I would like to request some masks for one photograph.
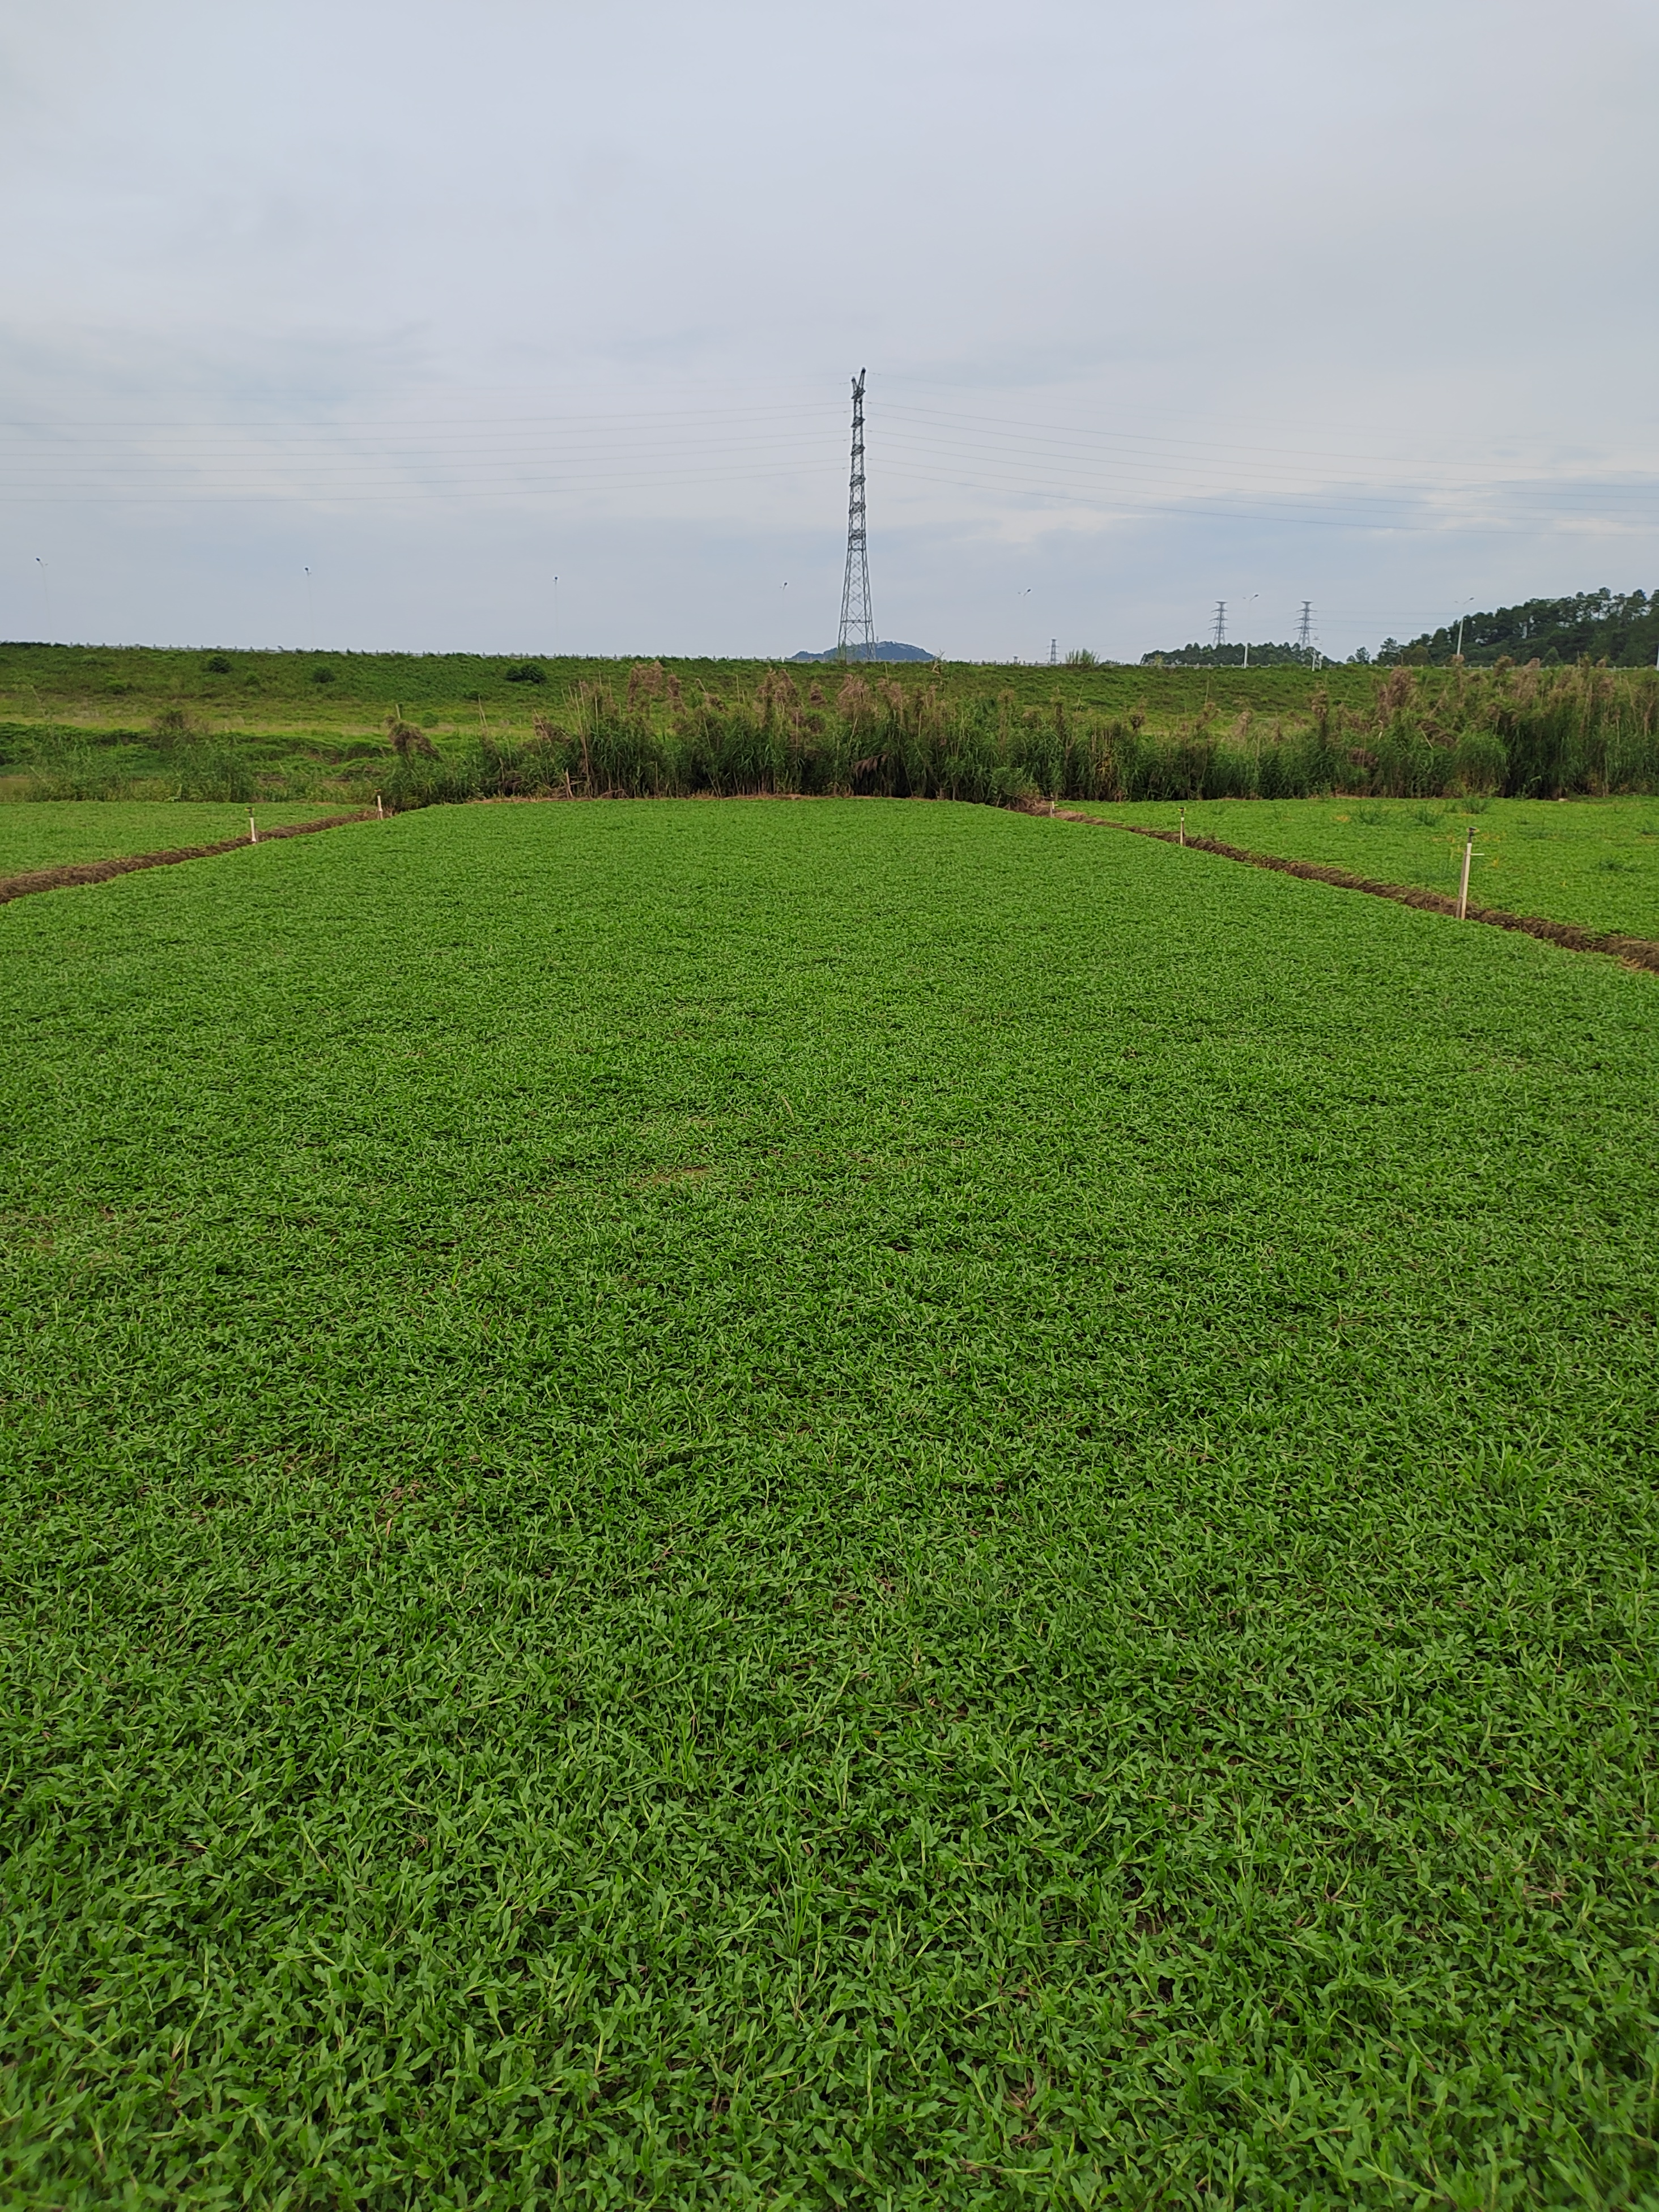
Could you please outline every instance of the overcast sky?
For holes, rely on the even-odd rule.
[[[769,654],[835,643],[844,545],[848,380],[867,364],[870,550],[878,631],[956,658],[1046,658],[1052,639],[1125,659],[1201,635],[1223,599],[1232,636],[1286,637],[1305,599],[1332,653],[1512,599],[1597,586],[1659,588],[1658,6],[1626,0],[7,0],[1,16],[0,636],[208,645]]]

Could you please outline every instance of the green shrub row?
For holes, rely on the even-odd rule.
[[[1225,728],[1207,707],[1172,731],[1147,732],[1141,718],[1018,707],[1012,699],[948,702],[936,690],[848,677],[828,700],[814,687],[805,699],[787,672],[771,672],[750,700],[664,698],[660,669],[636,667],[624,699],[600,683],[582,686],[561,720],[540,716],[525,741],[486,736],[460,756],[403,756],[384,786],[389,801],[402,807],[483,796],[654,796],[776,793],[941,798],[1000,804],[1309,796],[1334,793],[1376,797],[1537,796],[1659,789],[1659,678],[1620,678],[1603,669],[1510,672],[1427,696],[1413,670],[1390,672],[1366,709],[1339,708],[1316,693],[1310,721],[1291,730],[1243,715]]]
[[[253,801],[261,793],[255,766],[231,743],[205,739],[178,747],[165,777],[135,777],[111,757],[110,750],[64,733],[53,733],[36,746],[29,760],[25,797],[36,799],[117,799],[137,797],[191,800]]]
[[[1316,690],[1307,716],[1291,724],[1245,711],[1230,722],[1209,702],[1171,727],[1149,731],[1140,711],[1120,716],[1054,700],[1047,707],[1022,706],[1012,693],[971,698],[854,672],[803,690],[787,671],[768,671],[750,696],[686,696],[675,675],[643,662],[633,668],[623,696],[604,681],[586,682],[521,739],[489,732],[442,752],[394,709],[385,757],[331,768],[328,786],[376,790],[399,809],[484,797],[793,793],[941,798],[995,804],[1352,795],[1425,799],[1486,794],[1527,797],[1659,791],[1659,672],[1503,667],[1428,687],[1411,668],[1389,671],[1364,706],[1344,705]],[[168,757],[165,796],[226,800],[313,796],[318,774],[285,771],[279,793],[228,740],[196,736],[181,714],[156,723]],[[75,799],[137,795],[103,750],[62,731],[40,744],[30,763],[33,796]]]

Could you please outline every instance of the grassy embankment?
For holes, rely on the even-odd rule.
[[[210,655],[0,647],[0,742],[12,772],[11,796],[361,799],[380,789],[398,806],[473,796],[553,792],[621,796],[770,791],[1010,800],[1042,796],[1086,800],[1297,796],[1337,790],[1408,796],[1503,791],[1516,796],[1659,788],[1659,678],[1646,671],[1331,672],[986,668],[767,671],[759,663],[531,663],[544,682],[515,681],[514,663],[463,656]]]
[[[537,656],[532,662],[546,678],[540,684],[512,680],[523,657],[446,654],[230,652],[0,644],[0,726],[15,734],[57,725],[103,738],[123,732],[142,750],[157,714],[182,708],[210,732],[259,741],[313,736],[324,745],[380,737],[393,704],[436,734],[470,738],[478,727],[480,704],[490,725],[526,737],[536,713],[562,710],[584,684],[626,689],[628,659]],[[1215,672],[967,664],[878,664],[863,673],[912,690],[939,685],[953,698],[1012,691],[1021,706],[1046,706],[1056,693],[1075,706],[1126,714],[1140,707],[1160,726],[1195,712],[1211,697],[1223,714],[1300,712],[1316,681],[1345,703],[1369,697],[1373,679],[1367,670],[1329,668],[1316,680],[1299,668]],[[750,695],[775,662],[668,658],[659,665],[676,674],[687,696]],[[790,672],[804,694],[814,685],[833,694],[844,672],[831,665],[795,665]]]
[[[436,809],[5,908],[5,1737],[4,2172],[18,2203],[525,2208],[553,2204],[1636,2205],[1655,2185],[1653,1289],[1654,979],[1510,937],[1103,832],[985,808],[838,805]]]
[[[1419,886],[1455,896],[1468,828],[1476,832],[1469,890],[1472,903],[1659,940],[1659,802],[1640,798],[1578,801],[1495,800],[1469,807],[1455,804],[1347,799],[1130,805],[1103,810],[1108,818],[1173,830],[1184,812],[1188,833],[1266,854],[1315,861],[1376,880]]]

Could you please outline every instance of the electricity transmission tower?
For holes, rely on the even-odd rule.
[[[1225,620],[1226,602],[1219,599],[1216,604],[1213,628],[1212,643],[1218,648],[1226,643]]]
[[[853,415],[848,542],[838,646],[838,659],[872,659],[875,639],[867,558],[863,406],[866,371],[861,369],[852,386]]]
[[[1304,653],[1310,653],[1312,646],[1312,622],[1311,602],[1304,601],[1302,605],[1297,641],[1298,649]]]

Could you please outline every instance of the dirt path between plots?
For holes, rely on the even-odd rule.
[[[1456,901],[1446,895],[1416,887],[1384,883],[1359,877],[1336,867],[1255,852],[1195,835],[1183,838],[1179,831],[1124,823],[1068,809],[1056,809],[1059,818],[1103,826],[1216,854],[1241,863],[1377,896],[1415,908],[1456,916]],[[1618,958],[1631,966],[1659,973],[1659,943],[1610,933],[1602,933],[1547,919],[1469,905],[1466,920],[1520,933],[1575,951],[1598,953]]]
[[[173,865],[233,851],[249,845],[251,839],[243,836],[202,846],[113,857],[82,863],[73,863],[0,878],[0,904],[29,895],[62,888],[106,882],[127,872]],[[362,811],[297,823],[260,830],[258,842],[307,835],[374,817]]]

